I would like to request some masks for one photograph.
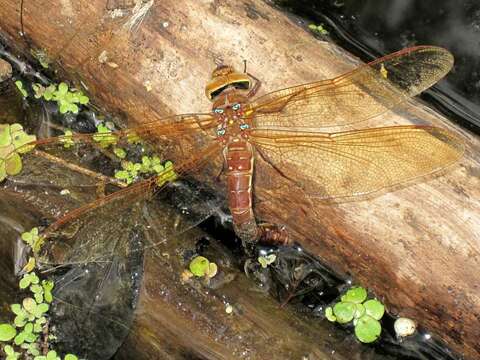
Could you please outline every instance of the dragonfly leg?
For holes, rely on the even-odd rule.
[[[257,93],[261,86],[261,81],[250,73],[247,73],[247,75],[253,79],[255,81],[253,85],[247,95],[248,98],[255,96],[256,92]]]

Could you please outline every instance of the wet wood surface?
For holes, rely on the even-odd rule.
[[[94,102],[123,119],[124,126],[158,119],[168,114],[210,111],[210,105],[204,95],[204,87],[216,62],[220,61],[240,67],[246,58],[249,71],[262,80],[264,92],[312,80],[333,77],[355,67],[359,62],[335,46],[317,40],[286,16],[262,1],[163,1],[154,2],[141,23],[132,23],[132,9],[114,13],[101,0],[83,1],[58,0],[25,2],[23,14],[24,31],[28,41],[20,37],[20,3],[0,0],[0,29],[9,41],[27,51],[28,45],[43,49],[72,78],[82,81]],[[385,302],[392,313],[411,317],[443,338],[456,350],[472,360],[480,356],[478,320],[480,316],[480,250],[479,141],[415,100],[393,111],[363,123],[361,127],[401,124],[433,124],[456,130],[466,138],[467,146],[465,157],[440,177],[364,201],[331,206],[314,202],[280,182],[275,189],[266,188],[266,181],[276,176],[275,171],[259,160],[254,183],[255,209],[258,219],[286,225],[295,240],[343,274],[350,274],[362,284],[370,288]],[[206,169],[202,182],[214,178]]]

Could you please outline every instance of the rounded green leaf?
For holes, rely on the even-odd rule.
[[[78,357],[72,354],[67,354],[64,359],[65,360],[78,360]]]
[[[358,304],[362,303],[367,297],[367,290],[362,287],[354,287],[350,289],[341,297],[341,302],[350,302]]]
[[[334,322],[337,320],[336,316],[334,315],[332,307],[327,307],[325,310],[325,316],[329,321]]]
[[[340,302],[336,304],[335,304],[333,308],[333,312],[336,317],[338,322],[342,324],[347,323],[353,319],[355,311],[355,304],[348,302]]]
[[[363,304],[365,308],[366,312],[366,314],[377,320],[379,320],[383,317],[385,309],[383,304],[377,300],[376,299],[372,299],[367,301]]]
[[[354,317],[357,319],[361,317],[365,314],[366,311],[364,305],[360,304],[355,304],[355,312]]]
[[[193,274],[198,277],[203,277],[208,272],[210,263],[209,260],[202,256],[197,256],[190,262],[189,267],[189,268],[192,273]]]
[[[15,335],[14,342],[16,345],[20,345],[24,343],[25,341],[25,334],[25,333],[23,332],[19,333],[16,337]]]
[[[32,298],[25,298],[22,303],[22,304],[26,311],[27,311],[30,313],[34,313],[37,307],[37,305],[36,301]]]
[[[48,360],[56,360],[57,358],[57,353],[54,351],[52,350],[48,352],[46,358]]]
[[[370,343],[376,340],[380,336],[381,332],[381,325],[378,320],[375,319],[368,315],[365,315],[359,318],[355,327],[355,334],[358,339],[359,340],[364,343]]]
[[[7,174],[11,176],[16,175],[20,173],[22,169],[22,162],[20,157],[17,153],[13,153],[9,158],[5,160],[5,170]]]
[[[11,144],[12,141],[10,131],[10,127],[11,126],[7,125],[0,124],[0,147],[3,147]]]
[[[11,304],[10,309],[11,307],[11,311],[16,315],[19,315],[23,313],[23,312],[22,308],[20,304]]]
[[[8,324],[0,324],[0,341],[10,341],[17,335],[17,331],[16,330],[12,325]]]
[[[68,85],[66,83],[62,82],[58,85],[58,90],[57,92],[59,95],[63,95],[67,94],[68,90]]]

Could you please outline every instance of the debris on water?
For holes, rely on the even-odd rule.
[[[414,334],[417,326],[414,320],[407,318],[401,317],[396,320],[394,324],[394,329],[396,334],[400,337],[404,337],[409,336]]]

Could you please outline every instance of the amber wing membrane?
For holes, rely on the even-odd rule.
[[[118,162],[118,170],[120,170],[120,160],[114,156],[111,150],[113,146],[122,147],[140,140],[152,146],[150,150],[158,150],[157,154],[163,162],[167,160],[173,161],[173,169],[177,178],[189,173],[197,171],[208,162],[221,154],[221,144],[215,140],[213,129],[216,125],[216,119],[210,114],[187,114],[173,116],[153,122],[144,124],[134,128],[106,133],[63,135],[39,140],[33,143],[29,143],[24,147],[30,147],[34,146],[34,150],[24,156],[27,163],[29,158],[41,158],[79,173],[84,176],[61,185],[67,187],[94,186],[100,182],[116,185],[126,185],[112,176],[101,176],[96,169],[89,168],[90,164],[86,165],[84,159],[107,156]],[[139,182],[100,198],[68,213],[60,218],[45,230],[44,234],[48,236],[73,221],[80,221],[92,211],[111,203],[118,210],[135,202],[149,197],[165,185],[171,174],[167,172]],[[41,182],[41,174],[32,175],[37,183]],[[98,163],[103,160],[93,160]]]
[[[464,149],[464,142],[453,133],[443,129],[427,126],[395,126],[334,133],[294,132],[278,130],[253,130],[250,139],[264,158],[284,175],[304,190],[308,195],[326,200],[347,201],[382,190],[390,190],[394,187],[438,171],[455,162],[462,156]]]
[[[449,72],[453,64],[453,56],[446,49],[430,46],[420,46],[402,50],[361,66],[350,72],[335,78],[292,87],[270,93],[259,98],[250,104],[250,108],[254,113],[254,123],[256,128],[284,128],[288,127],[303,128],[314,128],[353,124],[375,117],[429,88]]]

